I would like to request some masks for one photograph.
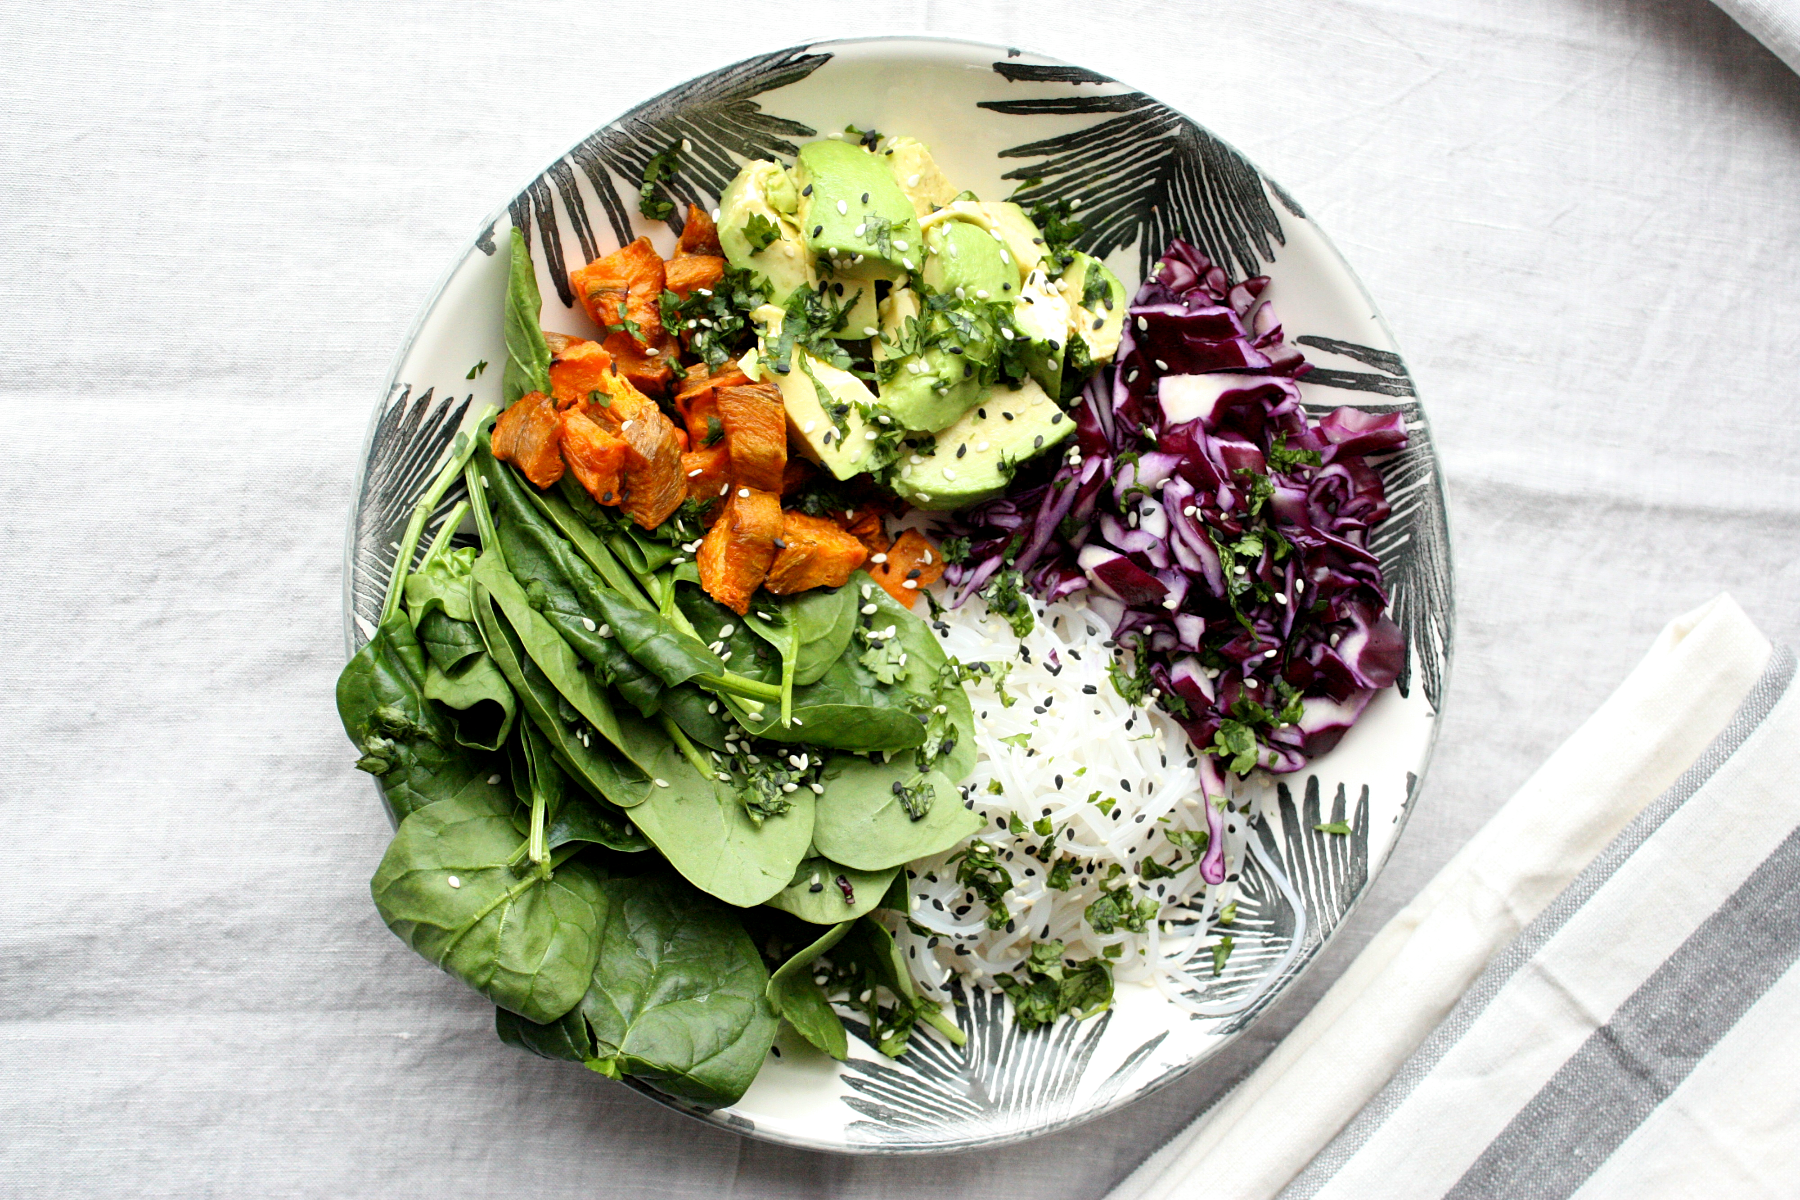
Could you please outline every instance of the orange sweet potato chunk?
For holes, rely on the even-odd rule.
[[[625,247],[572,272],[569,279],[572,289],[596,324],[603,328],[620,326],[626,319],[635,324],[639,346],[647,348],[656,344],[662,333],[660,297],[665,285],[665,265],[647,237],[641,237]]]
[[[847,532],[854,536],[873,554],[884,553],[891,543],[885,532],[882,510],[873,505],[865,504],[836,523]]]
[[[798,492],[810,483],[816,473],[813,465],[804,458],[789,456],[783,471],[781,494],[784,499]]]
[[[731,455],[733,478],[740,484],[757,490],[780,494],[787,457],[786,417],[779,390],[772,384],[759,383],[719,388],[717,394],[719,413]]]
[[[593,393],[607,394],[613,385],[612,356],[598,343],[579,338],[561,337],[561,348],[553,346],[553,354],[549,371],[553,398],[559,407],[566,408],[575,404],[592,402]]]
[[[726,261],[723,257],[697,255],[672,259],[666,265],[666,289],[684,298],[697,288],[711,288],[721,280],[725,271]]]
[[[674,378],[679,347],[674,339],[659,334],[648,348],[641,346],[628,333],[622,331],[609,334],[603,345],[613,360],[613,369],[626,378],[639,390],[655,396],[663,395]]]
[[[791,510],[785,513],[781,545],[764,582],[765,589],[777,595],[790,594],[818,587],[837,587],[843,585],[852,573],[868,559],[870,553],[855,537],[841,529],[835,522]]]
[[[705,210],[691,203],[676,249],[675,259],[696,256],[718,257],[723,255],[715,223]]]
[[[775,543],[782,531],[785,520],[775,493],[740,487],[731,490],[723,510],[706,535],[695,559],[702,586],[713,598],[741,615],[748,610],[750,599],[762,583],[776,555]]]
[[[515,464],[531,483],[542,490],[558,482],[564,472],[564,464],[560,451],[561,416],[552,399],[539,392],[532,392],[522,397],[501,414],[493,431],[491,445],[495,459]]]
[[[674,426],[660,410],[651,404],[636,416],[621,422],[618,434],[640,457],[641,461],[626,468],[622,481],[624,493],[622,510],[644,529],[655,528],[672,515],[686,496],[685,478],[681,466],[681,449]]]
[[[706,500],[710,509],[718,506],[713,502],[722,503],[723,494],[728,490],[730,461],[728,449],[722,442],[711,447],[698,447],[680,455],[687,497]]]
[[[629,467],[641,464],[641,458],[628,442],[607,430],[580,407],[574,407],[562,414],[561,451],[570,471],[598,503],[609,505],[620,504],[622,497],[622,475]]]
[[[885,553],[885,561],[871,564],[869,574],[895,599],[911,609],[918,596],[919,590],[937,581],[943,575],[944,565],[936,550],[924,536],[913,530],[906,530]]]

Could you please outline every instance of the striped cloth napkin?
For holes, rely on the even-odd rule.
[[[1794,70],[1800,71],[1800,0],[1716,0],[1718,6]]]
[[[1792,653],[1771,647],[1728,596],[1673,622],[1618,690],[1402,913],[1379,933],[1317,1006],[1256,1072],[1119,1186],[1110,1200],[1486,1197],[1744,1197],[1800,1195],[1800,812],[1800,696]]]

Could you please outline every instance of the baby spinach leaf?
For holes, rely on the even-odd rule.
[[[447,717],[431,703],[424,691],[427,662],[405,614],[396,610],[345,667],[336,686],[336,703],[345,731],[362,756],[357,765],[375,776],[397,821],[430,803],[484,788],[492,764],[456,744],[455,731]]]
[[[876,628],[895,627],[895,640],[906,653],[906,675],[901,684],[926,722],[926,736],[922,742],[922,769],[937,769],[954,781],[960,781],[973,770],[976,758],[973,711],[963,685],[950,668],[948,657],[927,623],[897,602],[880,586],[870,586],[864,604],[874,604],[878,611],[867,619]],[[864,583],[873,583],[864,572],[856,572],[846,586],[862,594]],[[947,710],[943,714],[934,712],[938,704]]]
[[[508,285],[504,308],[504,338],[508,353],[502,380],[503,401],[508,406],[527,393],[536,391],[548,394],[551,390],[549,376],[550,352],[540,327],[541,297],[536,282],[535,271],[523,233],[516,226],[511,233]]]
[[[469,659],[484,652],[484,647],[478,631],[471,622],[451,618],[441,609],[432,609],[419,618],[415,627],[416,636],[434,666],[447,673],[454,671]]]
[[[500,1014],[496,1026],[502,1041],[548,1057],[578,1060],[604,1075],[637,1077],[668,1093],[710,1105],[727,1106],[741,1097],[764,1062],[779,1024],[767,998],[769,974],[735,913],[672,876],[658,875],[606,880],[599,884],[601,922],[590,984],[574,1010],[557,1022],[535,1025]]]
[[[524,488],[525,496],[575,548],[581,556],[609,586],[641,607],[650,607],[637,581],[607,546],[591,525],[577,514],[563,494],[560,484],[557,489],[541,493],[535,488]],[[592,504],[592,498],[569,476],[564,476],[579,494]]]
[[[510,745],[514,750],[514,791],[527,807],[514,810],[514,822],[522,837],[529,833],[529,807],[536,795],[544,795],[547,812],[544,846],[551,851],[573,842],[596,844],[622,852],[639,852],[649,848],[649,842],[633,828],[622,809],[581,789],[558,759],[555,749],[531,722],[526,722]]]
[[[478,653],[446,672],[435,660],[429,663],[424,684],[424,695],[454,711],[455,737],[461,745],[494,752],[504,745],[516,719],[516,700],[511,687],[483,647]]]
[[[728,784],[701,776],[664,738],[668,756],[657,764],[658,777],[670,786],[653,788],[646,802],[631,810],[632,820],[683,877],[699,889],[741,908],[755,907],[788,885],[811,840],[814,812],[814,795],[804,788],[792,793],[788,812],[758,822],[751,818]]]
[[[668,715],[692,740],[711,750],[723,751],[729,727],[720,711],[719,701],[712,695],[691,684],[684,684],[677,687],[665,689],[659,699],[660,711]]]
[[[769,643],[760,637],[751,622],[720,604],[702,590],[696,576],[689,586],[677,586],[675,599],[678,610],[693,628],[696,637],[709,645],[722,645],[720,657],[725,667],[742,676],[766,683],[778,682],[781,671],[779,660]]]
[[[765,993],[773,1012],[787,1021],[810,1043],[835,1059],[843,1062],[848,1056],[847,1036],[841,1020],[832,1009],[823,989],[815,980],[811,967],[814,961],[838,942],[852,927],[852,922],[846,920],[830,929],[811,943],[798,951],[771,976]]]
[[[785,599],[781,605],[794,632],[799,648],[795,672],[795,683],[800,686],[816,682],[844,654],[856,626],[858,596],[855,588],[849,584],[835,589],[813,589]]]
[[[568,1011],[581,999],[593,972],[603,911],[600,884],[592,869],[578,862],[552,860],[535,869],[524,861],[524,846],[512,822],[512,805],[494,795],[437,801],[404,819],[371,882],[371,893],[386,924],[413,950],[508,1010],[535,1021],[548,1022]]]
[[[866,871],[879,871],[950,849],[982,828],[982,818],[964,806],[959,789],[936,770],[920,777],[907,755],[886,764],[847,755],[832,760],[823,774],[824,794],[817,799],[813,838],[818,852],[846,865]],[[914,820],[896,786],[903,788],[928,788],[932,798],[922,817]]]
[[[878,907],[900,868],[893,867],[871,872],[848,867],[821,856],[812,856],[801,861],[789,885],[765,902],[771,907],[779,909],[811,924],[831,924],[849,921]]]
[[[474,586],[475,614],[492,657],[513,688],[529,717],[552,744],[569,770],[589,788],[624,809],[644,802],[652,786],[650,775],[635,763],[608,751],[607,728],[623,740],[623,732],[592,678],[582,671],[580,660],[524,601],[522,591],[495,559],[485,555],[478,563]],[[497,611],[494,597],[483,581],[483,575],[509,593],[509,606]],[[510,621],[517,610],[524,626],[522,634]],[[562,688],[578,693],[581,703],[569,700]],[[605,740],[597,746],[590,726]],[[550,662],[554,675],[543,667]]]
[[[924,741],[925,728],[906,705],[906,694],[897,688],[885,687],[850,654],[832,663],[820,679],[794,691],[793,710],[796,726],[791,731],[782,729],[779,712],[769,705],[761,719],[743,719],[746,728],[759,736],[777,738],[791,736],[810,745],[861,752],[912,749]]]

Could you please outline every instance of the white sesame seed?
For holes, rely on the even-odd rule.
[[[730,782],[731,778],[729,774],[724,772],[718,772],[715,777],[722,782]]]
[[[798,790],[798,785],[792,782],[783,783],[781,790],[785,793],[792,793]]]
[[[988,291],[984,289],[977,289],[976,293],[977,299],[986,300],[990,298],[990,295]]]
[[[585,629],[591,632],[597,631],[597,625],[595,621],[587,617],[582,617],[581,622]]]
[[[482,486],[484,490],[489,490],[491,486],[491,482],[487,476],[483,475],[479,477]]]
[[[735,631],[735,624],[728,623],[721,626],[718,632],[718,636],[722,639],[731,636]]]
[[[905,251],[909,249],[909,243],[904,240],[895,239],[893,242],[894,247],[901,251]]]
[[[1280,605],[1286,606],[1288,604],[1288,600],[1285,594],[1277,593],[1274,598],[1275,602]]]
[[[1273,659],[1277,657],[1279,652],[1277,649],[1270,649],[1263,655],[1267,659]]]
[[[1168,365],[1165,361],[1158,359],[1153,360],[1155,366],[1160,370],[1168,371]]]
[[[686,475],[690,478],[697,477],[703,473],[703,468],[696,468],[689,471]]]
[[[460,877],[453,875],[447,877],[448,886],[454,889],[459,889],[461,885]]]
[[[917,589],[919,583],[915,580],[906,580],[902,582],[902,587],[906,589]]]
[[[719,496],[724,496],[730,491],[729,483],[726,482],[721,485]]]
[[[490,785],[496,785],[500,783],[502,777],[498,774],[493,774],[488,777],[487,782]]]
[[[803,433],[810,434],[816,430],[817,422],[813,420],[809,420],[803,427]]]
[[[856,236],[860,237],[864,235],[866,230],[866,223],[864,224],[860,224],[855,228],[854,233]]]
[[[719,706],[717,701],[708,702],[707,709],[708,713],[716,715],[718,711]]]
[[[976,448],[978,452],[986,452],[990,447],[990,442],[986,440],[983,440],[977,443]]]
[[[1147,330],[1147,322],[1145,318],[1141,316],[1136,318],[1137,328],[1141,331]]]
[[[792,725],[799,726],[803,725],[802,719],[798,717],[794,717],[792,721]]]
[[[815,795],[824,795],[824,789],[822,785],[814,781],[808,785]]]
[[[918,186],[921,176],[917,173],[910,175],[907,179],[907,186],[912,187]]]
[[[716,207],[712,211],[711,215],[713,220],[716,222],[721,218],[721,209]]]
[[[662,788],[667,788],[670,786],[669,782],[661,778],[656,778],[654,781],[655,785]]]
[[[871,557],[871,561],[877,564],[887,563],[888,559],[888,555],[884,552],[875,554]]]
[[[869,441],[873,441],[877,439],[878,435],[877,431],[873,430],[869,430],[865,432],[865,439]]]
[[[873,337],[877,335],[879,331],[876,327],[870,326],[865,326],[862,331],[865,336]]]
[[[914,269],[914,264],[911,259],[903,256],[901,260],[904,268],[910,271],[910,270]]]
[[[750,495],[750,490],[747,488],[740,488],[737,495],[741,498],[748,498]]]
[[[861,607],[860,612],[864,615],[873,615],[878,611],[878,607],[874,604],[867,604]]]
[[[840,199],[835,206],[840,215],[847,215],[848,206],[846,201]]]

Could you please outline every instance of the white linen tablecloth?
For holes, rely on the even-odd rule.
[[[1357,951],[1615,686],[1670,615],[1728,589],[1773,641],[1800,635],[1800,441],[1792,396],[1800,329],[1800,78],[1706,0],[1259,0],[823,5],[337,5],[320,0],[152,5],[86,0],[0,10],[0,377],[9,464],[1,472],[0,805],[0,1195],[310,1196],[1092,1197],[1103,1193],[1270,1050]],[[745,1142],[496,1043],[487,1006],[414,962],[371,910],[366,882],[389,832],[330,706],[339,662],[342,537],[359,445],[392,356],[436,278],[490,210],[594,124],[671,81],[755,51],[824,35],[920,29],[1025,44],[1115,74],[1188,111],[1246,151],[1333,233],[1398,332],[1449,469],[1460,602],[1457,657],[1437,761],[1397,856],[1321,967],[1218,1061],[1124,1113],[1023,1146],[928,1161],[847,1160]]]

